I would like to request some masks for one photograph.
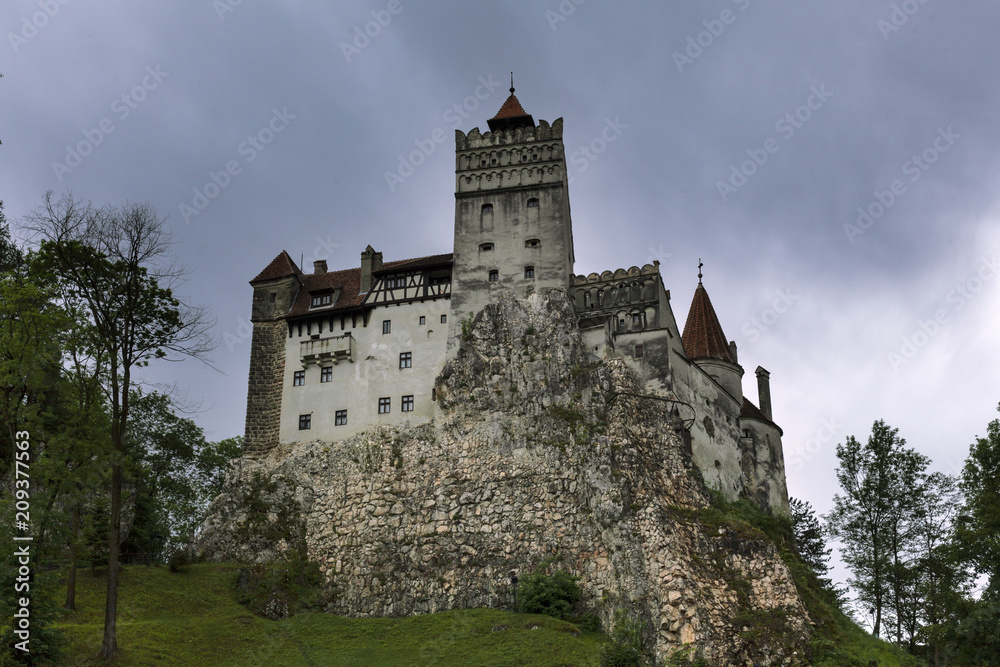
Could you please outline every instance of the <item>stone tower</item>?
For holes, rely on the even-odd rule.
[[[568,291],[573,272],[574,256],[565,154],[562,138],[562,118],[550,124],[541,119],[537,124],[516,99],[512,85],[509,97],[495,116],[488,120],[490,131],[482,135],[477,127],[466,134],[456,129],[456,189],[455,227],[451,306],[451,334],[448,344],[449,358],[457,351],[462,321],[492,302],[498,288],[513,287],[518,296],[523,297],[535,290],[561,288]]]

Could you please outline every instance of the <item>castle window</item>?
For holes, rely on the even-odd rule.
[[[498,270],[490,270],[488,276],[489,282],[499,282],[499,275]]]
[[[493,205],[492,203],[482,204],[482,213],[492,213],[493,211]]]
[[[447,316],[446,314],[442,314],[440,318],[440,322],[442,323],[446,323],[447,321]]]
[[[384,320],[382,323],[382,334],[389,334],[391,331],[391,320]]]
[[[633,353],[633,357],[637,359],[644,357],[644,347],[642,343],[638,343],[634,345]]]
[[[534,268],[533,266],[526,266],[524,270],[524,279],[534,279],[535,275]]]
[[[618,321],[618,326],[619,330],[624,330],[625,326],[625,321],[623,318],[619,318]]]
[[[632,323],[633,327],[640,327],[641,329],[642,323],[642,314],[638,313],[634,313],[632,316]]]
[[[497,162],[497,159],[494,157],[492,157],[490,161],[491,166],[496,166]]]
[[[412,368],[412,352],[401,352],[399,358],[399,369]]]
[[[328,292],[327,294],[317,295],[311,297],[311,307],[313,308],[331,305],[333,301],[333,294]]]
[[[527,202],[527,207],[530,208],[535,208],[539,207],[539,200],[536,198],[530,198]]]
[[[309,430],[311,427],[311,414],[304,414],[299,416],[299,424],[298,426],[299,430]]]
[[[321,374],[320,383],[327,383],[332,381],[332,374],[333,368],[331,366],[321,368]]]
[[[432,388],[432,401],[436,401],[436,388]]]
[[[391,398],[387,397],[380,397],[378,405],[378,414],[388,414],[390,411],[391,402]]]
[[[404,412],[409,412],[413,411],[414,405],[414,396],[412,395],[402,396],[401,411]]]
[[[488,252],[494,250],[494,243],[482,243],[479,247],[481,252]]]
[[[276,300],[276,292],[271,292],[269,297],[269,301],[273,304]]]
[[[525,241],[525,247],[530,248],[535,248],[540,246],[540,239],[529,239]]]
[[[426,323],[426,316],[420,316],[419,319],[419,324],[421,325],[425,325]]]
[[[337,410],[335,414],[335,426],[347,425],[347,409],[344,410]]]
[[[295,371],[293,378],[293,386],[303,386],[305,382],[305,370]]]

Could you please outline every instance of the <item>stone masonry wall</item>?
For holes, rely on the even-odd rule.
[[[601,361],[586,352],[563,291],[518,300],[509,292],[463,326],[461,349],[437,380],[441,417],[418,428],[378,427],[341,442],[280,445],[263,457],[243,459],[228,477],[224,492],[213,504],[198,548],[212,559],[267,561],[294,545],[320,564],[329,584],[327,611],[350,616],[397,616],[456,608],[513,606],[510,571],[522,576],[548,557],[579,578],[587,603],[609,628],[620,608],[645,622],[646,636],[660,661],[682,644],[691,644],[712,665],[803,664],[808,620],[788,571],[769,540],[723,525],[709,530],[693,516],[708,504],[705,487],[684,450],[680,422],[659,402],[621,394],[639,391],[633,372],[620,360]],[[781,626],[779,643],[763,644],[746,626],[760,613]],[[271,509],[264,524],[249,511],[262,499]]]
[[[259,321],[254,323],[252,333],[244,451],[248,454],[260,454],[276,446],[279,440],[282,388],[285,358],[285,340],[287,333],[287,326],[283,320],[269,322]]]

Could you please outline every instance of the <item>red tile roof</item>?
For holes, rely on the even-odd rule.
[[[769,419],[748,399],[744,396],[742,407],[741,406],[740,418],[748,418],[758,420],[774,426],[778,429],[779,434],[783,435],[783,431],[779,426]]]
[[[291,258],[284,249],[270,264],[253,279],[250,282],[251,284],[263,281],[273,280],[293,275],[301,277],[302,273]]]
[[[502,119],[519,117],[528,115],[514,94],[511,93],[498,112],[491,120],[495,120]]]
[[[362,305],[367,295],[360,292],[361,271],[359,267],[320,274],[299,275],[304,286],[299,291],[297,297],[287,316],[294,317],[309,314],[337,312]],[[453,253],[444,254],[383,263],[382,269],[374,273],[381,274],[404,270],[413,270],[437,265],[450,264],[453,258]],[[319,291],[340,288],[340,294],[333,307],[311,310],[311,294]]]
[[[728,343],[705,288],[700,282],[694,295],[682,336],[682,341],[685,352],[689,359],[713,358],[735,363],[730,353]]]

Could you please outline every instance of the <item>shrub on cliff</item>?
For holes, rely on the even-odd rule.
[[[576,604],[580,601],[582,594],[576,577],[560,570],[548,575],[543,564],[539,569],[521,578],[517,593],[518,611],[525,613],[535,613],[548,615],[566,621],[573,615]]]

